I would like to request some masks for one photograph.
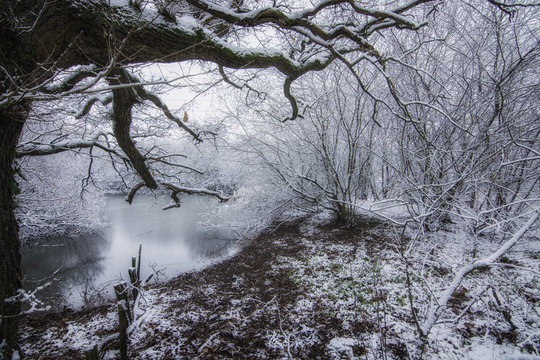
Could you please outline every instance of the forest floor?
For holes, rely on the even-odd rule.
[[[351,230],[337,227],[318,219],[310,218],[280,225],[246,243],[235,256],[200,271],[183,274],[166,283],[147,287],[135,310],[136,319],[130,327],[129,354],[132,359],[401,359],[419,353],[415,321],[410,309],[405,263],[400,251],[403,247],[399,229],[373,220],[364,220],[361,225]],[[540,359],[531,355],[540,350],[540,295],[538,279],[538,237],[531,236],[504,261],[512,267],[479,270],[459,288],[445,316],[454,320],[435,326],[424,350],[426,359]],[[101,359],[118,359],[117,320],[115,304],[107,304],[92,308],[31,316],[23,319],[21,326],[23,349],[27,359],[84,359],[84,351],[99,343]],[[458,264],[463,263],[471,242],[457,233],[446,233],[419,245],[414,262],[409,264],[411,289],[420,322],[428,308],[430,294],[438,294],[454,273]],[[474,245],[479,253],[492,251],[493,244]],[[518,271],[524,266],[532,268],[537,272]]]

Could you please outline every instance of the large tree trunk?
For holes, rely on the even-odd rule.
[[[13,168],[16,145],[29,112],[30,106],[28,102],[22,101],[9,105],[4,104],[0,109],[0,359],[13,359],[12,353],[19,350],[18,339],[18,330],[20,305],[19,301],[5,301],[17,295],[17,290],[21,288],[20,249],[18,234],[18,226],[14,213],[15,204],[13,191],[15,187]],[[31,47],[27,47],[29,38],[27,34],[21,33],[18,29],[21,14],[30,13],[34,6],[40,6],[39,1],[22,0],[1,0],[0,5],[0,64],[1,68],[0,77],[0,94],[4,95],[15,88],[18,83],[28,78],[24,76],[33,69],[32,55]]]
[[[18,226],[14,214],[14,202],[13,195],[14,183],[12,167],[14,159],[16,146],[28,112],[28,105],[21,105],[9,108],[0,113],[0,318],[0,346],[0,358],[11,359],[12,352],[18,349],[17,339],[18,327],[18,317],[20,306],[18,301],[9,302],[5,300],[14,297],[21,286],[20,254],[19,249]]]

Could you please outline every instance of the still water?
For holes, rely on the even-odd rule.
[[[161,210],[166,200],[140,196],[136,198],[132,205],[128,205],[122,197],[114,197],[107,198],[105,211],[111,225],[101,233],[71,237],[59,237],[46,239],[48,244],[22,248],[22,264],[25,287],[29,289],[34,288],[52,277],[58,279],[52,285],[39,293],[39,297],[54,307],[65,305],[78,306],[99,301],[104,293],[110,294],[113,285],[122,279],[128,279],[127,271],[131,264],[131,257],[137,255],[139,245],[142,244],[141,278],[144,279],[154,273],[153,280],[164,280],[183,272],[204,267],[229,255],[235,250],[234,234],[223,230],[217,231],[197,231],[197,224],[201,219],[202,209],[211,202],[215,206],[220,206],[215,199],[200,197],[186,198],[179,209]]]

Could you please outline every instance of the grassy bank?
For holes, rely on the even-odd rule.
[[[458,265],[466,261],[470,243],[460,232],[441,232],[425,239],[410,256],[406,268],[402,249],[405,244],[399,228],[369,220],[351,230],[305,220],[282,225],[248,242],[235,257],[198,272],[184,274],[164,284],[146,289],[136,309],[136,319],[131,326],[129,353],[133,359],[395,359],[418,357],[423,348],[425,359],[500,359],[538,351],[540,337],[538,277],[532,272],[519,269],[525,267],[538,270],[537,238],[532,237],[505,258],[508,267],[499,266],[475,272],[462,284],[451,301],[440,324],[436,325],[424,345],[419,340],[416,323],[425,316],[431,302],[450,280]],[[25,352],[28,359],[84,359],[83,352],[98,342],[104,359],[117,359],[116,314],[113,304],[77,312],[68,311],[25,319],[22,331]],[[488,253],[496,245],[485,240],[475,251]]]

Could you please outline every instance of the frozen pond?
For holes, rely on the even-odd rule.
[[[155,279],[162,280],[193,269],[201,268],[226,256],[233,251],[234,234],[215,231],[198,231],[197,226],[204,203],[219,206],[218,202],[212,198],[196,197],[184,198],[181,208],[164,211],[160,209],[168,200],[140,196],[129,206],[122,196],[107,198],[106,211],[112,225],[101,234],[83,235],[76,237],[47,239],[48,245],[22,248],[22,265],[26,287],[31,288],[41,284],[57,270],[55,278],[59,279],[54,285],[43,291],[40,297],[56,305],[61,304],[81,305],[87,302],[96,303],[103,290],[110,291],[113,284],[122,279],[128,279],[127,271],[131,264],[131,257],[137,255],[139,244],[142,244],[141,278],[145,279],[149,274],[154,274]]]

